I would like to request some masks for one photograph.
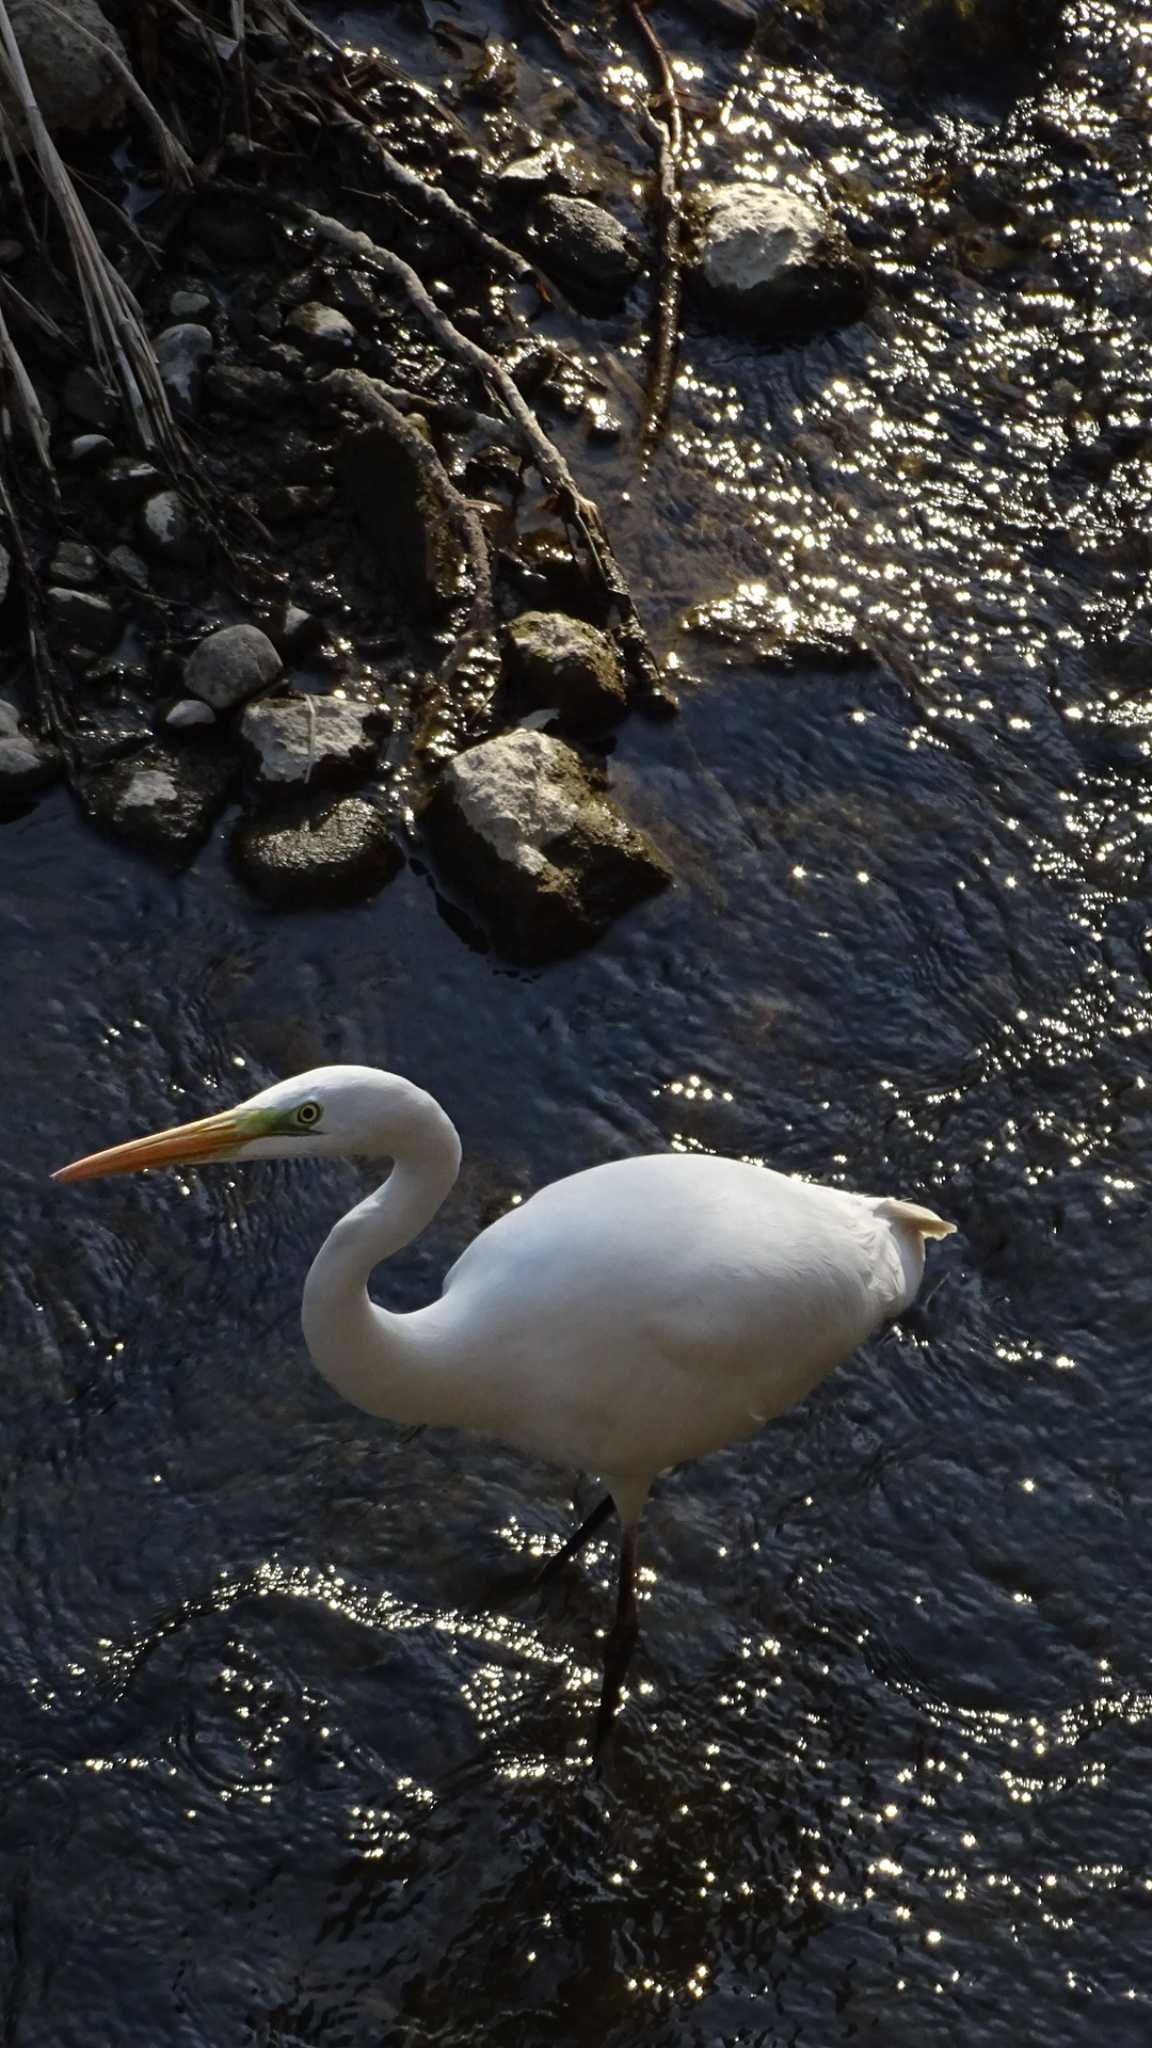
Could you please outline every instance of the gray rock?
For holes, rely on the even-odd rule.
[[[0,737],[10,737],[19,733],[21,726],[20,714],[17,708],[10,700],[0,699]]]
[[[177,322],[198,321],[211,312],[213,301],[207,292],[195,289],[175,290],[169,302],[169,309],[172,319]]]
[[[74,437],[63,446],[62,457],[66,463],[79,468],[94,468],[105,462],[113,453],[114,444],[106,434],[95,432]]]
[[[99,560],[94,551],[81,543],[65,540],[59,544],[49,564],[48,577],[53,584],[82,588],[90,587],[98,581],[100,572]]]
[[[66,410],[76,418],[102,433],[108,432],[115,428],[119,415],[118,397],[94,369],[86,365],[74,367],[67,375],[61,389],[61,398]]]
[[[205,386],[209,400],[221,409],[253,417],[271,417],[284,410],[291,397],[292,387],[288,379],[277,370],[236,363],[223,364],[213,363],[207,370]]]
[[[600,298],[618,298],[641,268],[641,251],[617,218],[593,202],[581,197],[554,195],[542,200],[536,216],[539,243],[544,260],[567,284],[581,286]]]
[[[119,545],[109,550],[108,565],[124,580],[138,589],[145,589],[149,587],[150,579],[147,567],[139,555],[125,545]]]
[[[10,731],[0,726],[0,806],[25,799],[57,780],[63,769],[57,750],[45,743],[19,732],[18,724]],[[0,710],[8,711],[13,708],[4,704]]]
[[[2,603],[7,594],[10,579],[11,565],[11,554],[7,547],[0,543],[0,603]]]
[[[402,865],[402,856],[383,817],[364,800],[355,796],[337,799],[316,812],[277,816],[266,821],[242,821],[234,835],[231,849],[239,871],[259,895],[281,908],[300,909],[357,902],[375,894],[391,880]]]
[[[233,757],[223,750],[202,748],[177,753],[155,745],[131,759],[112,763],[99,771],[77,779],[77,794],[87,816],[113,833],[159,853],[185,859],[204,841],[226,801],[234,770]]]
[[[341,452],[341,473],[347,493],[407,604],[419,614],[434,615],[459,602],[465,588],[467,556],[461,532],[429,480],[426,454],[416,445],[421,438],[412,421],[396,415],[395,420],[380,420],[350,435]]]
[[[533,199],[548,192],[567,191],[571,189],[571,179],[558,152],[552,148],[545,148],[504,163],[495,173],[491,181],[494,191],[503,199],[521,201]]]
[[[110,603],[96,593],[64,587],[49,587],[45,599],[47,614],[53,626],[73,647],[98,653],[107,652],[119,640],[122,628],[120,619]]]
[[[137,523],[138,538],[146,554],[161,564],[194,567],[205,563],[207,552],[204,537],[185,502],[175,490],[165,489],[148,498],[140,508]]]
[[[590,624],[563,614],[536,611],[523,614],[507,628],[506,659],[509,677],[529,704],[554,707],[563,719],[577,728],[598,728],[621,718],[627,709],[624,679],[616,649],[606,635]]]
[[[283,663],[273,644],[262,630],[250,624],[238,624],[212,632],[196,646],[186,664],[184,681],[189,692],[218,710],[226,710],[243,703],[275,681],[282,671]]]
[[[772,185],[748,182],[707,190],[700,196],[705,211],[690,275],[700,296],[712,310],[765,334],[848,322],[861,316],[872,292],[869,272],[823,206]]]
[[[116,510],[128,509],[140,504],[163,488],[164,478],[153,463],[143,457],[122,455],[113,457],[107,464],[99,481],[100,495]]]
[[[324,697],[294,695],[249,706],[242,719],[241,734],[250,768],[260,788],[271,794],[298,794],[311,784],[357,781],[371,766],[378,750],[375,734],[386,721],[371,708]]]
[[[211,726],[216,723],[216,714],[205,702],[194,698],[184,698],[173,704],[165,716],[164,723],[167,727],[177,730],[186,730]]]
[[[568,953],[591,941],[623,911],[667,885],[671,877],[667,864],[645,836],[629,826],[604,792],[603,779],[563,742],[539,732],[519,730],[479,745],[457,758],[443,774],[423,815],[429,839],[448,876],[486,912],[498,948],[515,961],[534,962]]]
[[[213,354],[215,344],[208,327],[192,322],[184,322],[164,330],[155,340],[154,347],[160,375],[175,412],[184,417],[193,417],[199,409],[206,360]]]
[[[116,127],[125,113],[126,98],[123,80],[98,47],[102,41],[127,65],[127,54],[119,35],[94,0],[67,0],[67,7],[41,5],[41,0],[10,0],[8,13],[40,110],[51,132],[90,133]],[[15,114],[6,94],[3,102],[6,113]],[[22,117],[14,115],[18,128],[23,128]]]
[[[344,362],[354,353],[357,342],[357,332],[351,321],[336,308],[314,301],[310,301],[295,308],[288,316],[286,326],[308,355],[329,362]]]
[[[269,634],[278,650],[285,657],[297,656],[314,648],[324,636],[324,626],[322,621],[300,606],[289,604],[272,616],[268,625]]]

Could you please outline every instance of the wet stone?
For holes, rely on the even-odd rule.
[[[108,564],[116,573],[128,583],[138,589],[145,589],[149,587],[150,578],[147,566],[136,552],[125,545],[118,545],[109,551]]]
[[[556,195],[545,198],[537,209],[536,222],[541,255],[563,281],[603,298],[619,298],[641,267],[641,251],[621,223],[605,209],[582,197]]]
[[[269,635],[277,649],[285,657],[297,656],[314,648],[324,637],[324,623],[307,610],[297,605],[289,604],[272,616],[268,623]]]
[[[431,488],[425,465],[412,445],[417,429],[403,419],[396,422],[381,420],[350,436],[342,452],[341,471],[345,489],[360,519],[397,584],[414,609],[427,615],[445,610],[460,599],[464,586],[466,557],[462,537],[439,495]]]
[[[329,362],[344,362],[354,353],[358,339],[356,329],[346,315],[333,307],[312,300],[295,308],[288,317],[286,325],[309,357]]]
[[[100,571],[99,560],[94,551],[78,542],[67,540],[60,543],[50,561],[48,572],[49,580],[54,584],[82,588],[88,587],[98,582]]]
[[[507,162],[496,171],[492,180],[493,189],[502,200],[520,201],[535,198],[550,192],[571,191],[571,179],[557,150],[546,148]]]
[[[564,742],[539,732],[520,730],[484,743],[460,756],[446,769],[423,815],[428,838],[447,875],[485,912],[498,948],[515,961],[531,963],[568,953],[593,940],[621,913],[669,884],[671,869],[645,836],[628,825],[605,792],[603,777]]]
[[[142,503],[161,488],[164,480],[159,470],[148,459],[132,456],[117,456],[107,463],[100,481],[101,496],[115,509],[129,508]]]
[[[178,322],[199,321],[212,311],[212,298],[204,291],[192,289],[174,291],[169,302],[169,311],[173,320]]]
[[[541,707],[554,707],[562,719],[578,728],[596,728],[620,719],[627,707],[624,679],[617,651],[606,635],[594,626],[563,613],[527,612],[511,622],[507,630],[506,661],[509,678],[527,702]]]
[[[205,839],[225,803],[233,773],[233,758],[229,752],[201,749],[176,753],[155,745],[132,758],[110,764],[96,773],[78,779],[77,794],[87,816],[113,833],[158,853],[188,858]]]
[[[167,329],[156,338],[154,346],[159,372],[174,412],[190,419],[199,410],[205,364],[215,348],[212,333],[204,326],[194,322],[183,322]]]
[[[282,661],[271,641],[261,629],[250,624],[238,624],[212,632],[196,646],[186,663],[184,678],[188,692],[219,710],[226,710],[244,702],[274,682],[282,671]]]
[[[247,762],[259,787],[270,794],[298,794],[311,784],[356,781],[371,768],[377,753],[377,736],[388,723],[386,716],[368,707],[323,697],[294,695],[248,707],[240,726]]]
[[[212,404],[224,410],[254,417],[270,417],[280,412],[290,400],[292,386],[278,370],[238,363],[222,364],[214,363],[208,369],[205,382],[206,393]]]
[[[105,652],[117,643],[122,629],[118,614],[107,600],[91,592],[63,587],[49,587],[45,600],[47,613],[52,626],[75,648],[95,652]]]
[[[837,224],[821,205],[772,185],[748,182],[710,189],[701,195],[704,214],[691,274],[698,293],[711,310],[767,335],[853,321],[865,312],[871,293],[870,275]]]
[[[172,705],[164,719],[165,726],[177,730],[205,729],[216,724],[216,714],[205,702],[194,698],[184,698]]]
[[[241,874],[261,897],[280,908],[292,909],[356,903],[377,893],[397,874],[403,858],[382,815],[359,797],[344,797],[311,812],[300,809],[262,821],[241,821],[232,840],[233,857]]]
[[[21,732],[19,711],[10,701],[0,699],[0,805],[23,800],[55,781],[62,772],[59,754],[51,745]]]
[[[160,563],[192,567],[204,563],[207,551],[204,538],[183,499],[174,490],[164,490],[148,498],[140,508],[137,527],[138,538],[145,552]]]
[[[75,436],[64,445],[61,458],[68,464],[80,468],[95,468],[104,463],[114,452],[114,444],[106,435],[99,432]]]

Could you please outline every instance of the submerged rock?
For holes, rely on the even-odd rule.
[[[117,126],[125,112],[126,96],[123,80],[99,46],[104,43],[127,68],[128,57],[120,36],[94,0],[67,0],[67,6],[44,4],[44,0],[10,0],[8,14],[40,109],[49,130],[88,133]],[[23,126],[7,94],[3,96],[3,111]]]
[[[213,726],[216,722],[216,714],[205,702],[194,698],[183,698],[174,703],[165,715],[164,723],[167,727],[177,730],[189,730]]]
[[[402,855],[383,816],[360,797],[343,797],[317,811],[282,814],[264,821],[242,821],[233,836],[232,853],[239,871],[260,896],[284,909],[345,905],[361,901],[382,889],[402,867]]]
[[[562,719],[577,727],[599,727],[619,719],[627,709],[624,679],[617,652],[607,635],[588,623],[565,614],[536,611],[523,614],[510,623],[507,630],[507,665],[510,678],[530,704],[555,708]]]
[[[872,292],[869,272],[831,216],[819,204],[773,185],[742,182],[702,194],[705,210],[691,274],[698,294],[710,308],[766,335],[849,322],[863,315]]]
[[[564,742],[538,732],[521,730],[481,744],[460,756],[446,769],[423,814],[429,840],[448,875],[484,909],[499,949],[518,962],[533,962],[568,953],[591,941],[621,913],[669,884],[672,871],[645,836],[628,825],[604,791],[603,778]]]
[[[187,859],[203,842],[226,801],[235,766],[230,752],[204,748],[179,753],[155,746],[129,760],[115,762],[97,772],[78,779],[77,795],[87,815],[107,830],[155,852]]]
[[[310,301],[295,308],[288,316],[286,326],[307,354],[321,360],[338,363],[346,361],[354,352],[357,344],[357,331],[347,316],[336,308],[322,303]]]
[[[62,766],[58,751],[48,743],[22,733],[18,709],[7,700],[0,699],[0,806],[22,801],[58,779]]]
[[[208,328],[195,322],[182,322],[163,331],[155,340],[154,347],[160,375],[175,413],[191,418],[199,410],[206,361],[214,352],[214,339]]]
[[[355,781],[371,767],[377,752],[377,735],[387,723],[386,715],[370,707],[317,696],[294,695],[250,706],[242,718],[241,733],[249,764],[259,785],[270,793],[300,793],[310,784]]]
[[[437,460],[426,443],[418,450],[419,428],[398,414],[394,419],[381,419],[352,435],[341,452],[343,483],[359,517],[408,603],[423,615],[445,611],[462,596],[467,558],[462,535],[445,499],[433,487],[427,464]]]
[[[65,540],[58,545],[51,559],[48,570],[49,581],[53,584],[87,589],[99,580],[99,559],[91,548],[75,541]]]
[[[121,620],[107,600],[92,592],[65,587],[51,587],[46,592],[45,603],[47,614],[54,628],[72,647],[96,653],[106,652],[115,645],[121,634]]]
[[[65,462],[78,468],[96,468],[105,462],[114,453],[114,444],[106,434],[94,432],[71,437],[63,446],[62,457]]]
[[[137,525],[138,538],[143,549],[160,564],[194,568],[203,564],[207,553],[205,539],[186,503],[175,490],[165,489],[147,498],[140,508]]]
[[[604,208],[585,198],[560,194],[547,196],[540,204],[536,216],[539,243],[544,260],[562,280],[604,298],[619,298],[639,271],[642,259],[638,246],[620,222]]]
[[[226,710],[242,703],[270,685],[281,674],[283,663],[273,644],[262,630],[250,624],[241,624],[216,630],[199,642],[186,663],[184,680],[189,692],[217,710]]]

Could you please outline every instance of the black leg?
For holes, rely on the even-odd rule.
[[[625,1530],[621,1544],[616,1618],[605,1645],[603,1681],[597,1715],[593,1747],[594,1760],[598,1763],[617,1711],[624,1680],[639,1631],[635,1586],[638,1529],[634,1526]]]
[[[559,1551],[551,1555],[544,1563],[536,1577],[535,1584],[541,1586],[549,1582],[556,1574],[584,1545],[595,1534],[614,1511],[614,1501],[610,1494],[604,1496],[575,1532],[568,1538]]]

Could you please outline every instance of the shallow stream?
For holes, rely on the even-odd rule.
[[[364,909],[288,918],[260,910],[230,875],[218,842],[177,881],[90,835],[59,791],[3,833],[3,1153],[8,1215],[0,1529],[3,2039],[22,2048],[139,2044],[652,2048],[1142,2044],[1152,2030],[1152,1269],[1148,1232],[1149,806],[1148,462],[1151,385],[1147,17],[1087,0],[1050,75],[995,101],[869,83],[865,60],[770,62],[663,24],[700,109],[699,174],[819,176],[886,287],[877,314],[849,330],[777,352],[689,324],[672,435],[642,485],[630,441],[570,452],[600,499],[656,643],[679,657],[680,719],[624,726],[612,762],[618,797],[670,854],[678,884],[577,959],[528,974],[464,945],[415,868]],[[378,1278],[390,1303],[416,1306],[463,1243],[515,1195],[592,1161],[670,1145],[719,1150],[931,1203],[958,1223],[913,1314],[763,1438],[667,1478],[645,1522],[644,1638],[610,1776],[597,1786],[585,1765],[612,1561],[604,1545],[545,1607],[516,1593],[526,1556],[565,1532],[592,1488],[487,1444],[431,1431],[411,1441],[340,1404],[308,1367],[295,1320],[302,1272],[327,1224],[367,1183],[356,1168],[254,1167],[53,1189],[46,1174],[81,1150],[212,1108],[292,1071],[339,1058],[394,1066],[437,1093],[460,1127],[467,1161],[459,1190],[428,1235]],[[640,380],[643,334],[585,321],[564,337],[589,355],[620,348],[619,405]],[[579,136],[608,119],[591,73],[557,121]],[[522,61],[545,106],[549,44],[527,39]],[[370,42],[370,10],[324,19]],[[706,605],[710,635],[678,622]]]

